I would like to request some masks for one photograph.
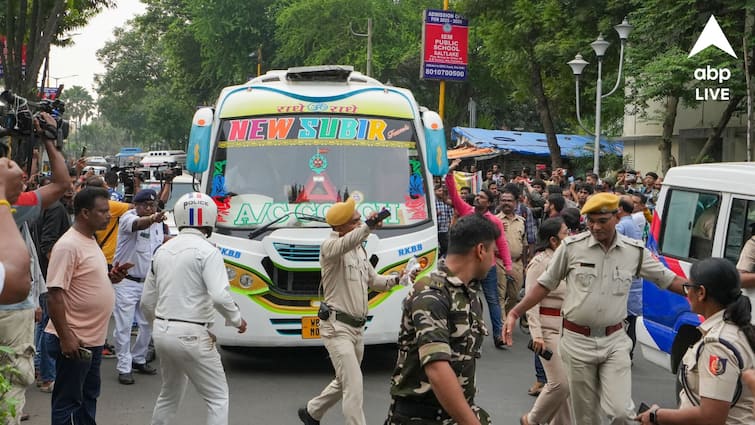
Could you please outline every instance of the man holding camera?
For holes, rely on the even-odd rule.
[[[321,280],[324,296],[320,311],[320,335],[333,363],[336,377],[320,394],[298,410],[298,416],[305,425],[317,425],[328,409],[343,398],[343,411],[346,425],[366,425],[363,404],[362,374],[360,366],[364,350],[363,334],[368,310],[368,288],[386,291],[399,283],[399,276],[381,276],[375,272],[362,245],[367,239],[372,229],[382,226],[377,213],[373,213],[368,220],[369,225],[362,222],[360,213],[356,211],[354,198],[350,198],[346,201],[333,204],[326,214],[326,221],[333,230],[320,248]]]
[[[127,386],[134,383],[132,370],[148,375],[154,375],[158,372],[147,363],[146,359],[151,333],[151,328],[139,309],[139,301],[142,295],[143,285],[155,250],[161,246],[169,233],[164,224],[165,212],[156,212],[158,199],[155,191],[151,189],[142,189],[133,198],[135,208],[126,212],[119,221],[118,241],[114,258],[114,263],[130,263],[134,266],[124,280],[115,289],[115,307],[114,311],[115,325],[113,336],[117,359],[118,382]],[[135,318],[139,328],[135,344],[131,347],[131,326]]]

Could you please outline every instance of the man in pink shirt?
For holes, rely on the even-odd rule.
[[[507,274],[512,271],[512,263],[503,225],[499,219],[488,210],[493,196],[488,190],[481,190],[475,197],[473,207],[462,200],[456,189],[456,184],[453,173],[462,161],[458,158],[451,163],[445,180],[454,209],[459,217],[475,213],[480,214],[494,224],[501,234],[496,240],[496,256],[502,260]],[[496,265],[493,265],[486,277],[482,282],[482,286],[488,306],[493,328],[494,345],[501,350],[505,348],[502,338],[502,322],[497,280]]]
[[[56,380],[52,395],[51,425],[75,424],[95,425],[96,402],[100,392],[100,366],[107,328],[114,303],[114,291],[111,285],[120,281],[126,276],[130,264],[115,264],[109,273],[106,260],[93,234],[105,228],[110,220],[108,191],[102,188],[87,187],[76,194],[74,201],[75,223],[55,244],[51,253],[47,278],[49,314],[51,321],[45,330],[47,348],[56,359]]]

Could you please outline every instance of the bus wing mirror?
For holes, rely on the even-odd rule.
[[[211,132],[213,120],[213,110],[209,107],[204,107],[197,110],[193,117],[187,152],[186,169],[192,173],[202,173],[207,170],[209,163],[209,159],[211,136]]]
[[[427,110],[422,115],[422,119],[424,128],[426,155],[426,162],[430,173],[434,176],[442,176],[448,173],[449,166],[448,165],[447,148],[442,120],[439,115],[435,112]]]

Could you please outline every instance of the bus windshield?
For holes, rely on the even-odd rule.
[[[315,221],[307,220],[306,216],[324,217],[327,210],[333,203],[352,197],[357,201],[357,209],[364,218],[386,207],[392,215],[383,222],[384,227],[412,226],[429,220],[429,193],[414,126],[411,120],[379,117],[318,115],[275,116],[267,117],[222,119],[215,150],[209,192],[219,206],[218,227],[243,229],[257,227],[281,218],[276,227],[326,226]]]

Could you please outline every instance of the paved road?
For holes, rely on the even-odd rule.
[[[332,369],[324,349],[267,349],[242,352],[222,351],[229,382],[231,401],[230,424],[291,425],[299,424],[295,410],[323,388],[332,377]],[[535,398],[526,395],[526,390],[534,380],[531,352],[526,349],[527,336],[516,334],[514,347],[506,351],[496,350],[490,340],[485,342],[482,357],[478,364],[478,403],[490,412],[495,424],[514,424],[522,414],[530,408]],[[104,359],[102,368],[103,386],[98,405],[98,423],[105,425],[119,425],[148,424],[160,386],[160,377],[136,375],[136,385],[128,386],[118,385],[114,359]],[[389,404],[389,377],[394,364],[395,347],[368,347],[364,362],[365,410],[368,424],[382,424]],[[641,401],[656,402],[664,406],[674,406],[675,400],[673,376],[638,356],[633,367],[633,393],[637,404]],[[203,402],[190,385],[175,423],[191,425],[204,423],[205,413]],[[24,424],[41,425],[49,423],[49,396],[31,387],[27,393],[30,421]],[[340,425],[344,423],[339,404],[328,413],[321,423],[329,425]]]

